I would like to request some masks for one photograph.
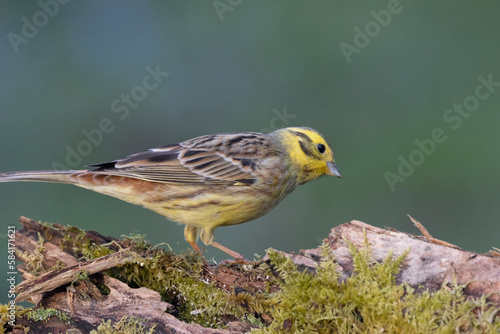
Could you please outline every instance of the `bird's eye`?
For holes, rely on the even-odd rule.
[[[319,144],[318,143],[317,148],[320,153],[324,153],[326,149],[325,145],[321,144]]]

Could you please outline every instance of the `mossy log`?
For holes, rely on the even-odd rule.
[[[264,328],[273,323],[272,313],[265,308],[267,301],[258,297],[260,293],[272,294],[279,290],[278,281],[282,279],[267,255],[261,260],[248,265],[232,263],[208,267],[193,253],[180,256],[159,257],[160,250],[132,237],[121,240],[56,224],[44,224],[21,216],[22,229],[16,232],[17,258],[24,263],[18,266],[24,281],[17,286],[17,301],[26,300],[36,304],[36,309],[55,309],[69,315],[69,321],[54,316],[43,322],[21,315],[17,319],[14,331],[29,327],[38,333],[59,332],[86,333],[93,329],[100,333],[113,333],[126,328],[158,333],[245,333],[259,326]],[[392,258],[401,258],[402,263],[395,276],[395,281],[420,291],[437,291],[452,282],[463,286],[463,293],[470,299],[485,299],[490,307],[500,307],[500,256],[495,252],[479,254],[430,242],[426,239],[391,230],[377,228],[358,221],[353,221],[333,228],[325,240],[324,246],[316,249],[302,250],[296,255],[275,251],[291,259],[299,271],[314,274],[320,267],[327,248],[335,260],[339,281],[344,282],[358,271],[351,247],[368,247],[373,263],[382,263]],[[173,287],[189,282],[194,286],[179,288],[183,296],[169,296],[170,303],[165,301],[166,293],[137,285],[136,275],[149,282],[148,287],[154,286],[155,275],[162,276],[162,271],[152,275],[143,271],[167,267],[176,268],[172,271],[181,282],[172,281]],[[226,328],[209,328],[212,320],[204,320],[199,324],[193,323],[204,313],[212,315],[218,308],[208,311],[200,308],[190,309],[182,305],[188,298],[191,289],[195,292],[191,295],[203,299],[202,293],[196,290],[205,287],[211,292],[207,296],[208,303],[235,304],[235,309],[225,305],[216,322]],[[219,302],[217,289],[228,294],[228,301]],[[283,331],[292,328],[287,319],[278,327]],[[159,260],[142,269],[143,263],[154,258]],[[493,312],[491,321],[500,314]]]

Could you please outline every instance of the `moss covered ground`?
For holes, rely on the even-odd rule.
[[[299,270],[292,260],[275,250],[268,250],[269,261],[255,263],[251,265],[230,265],[239,272],[246,273],[250,280],[256,277],[265,277],[267,281],[263,288],[256,289],[248,285],[223,289],[220,285],[212,281],[207,273],[214,268],[206,268],[198,255],[192,252],[176,254],[159,247],[152,247],[141,235],[131,235],[113,243],[137,253],[137,260],[109,270],[104,273],[121,280],[132,287],[145,287],[159,292],[163,300],[174,305],[173,315],[186,322],[194,322],[206,327],[225,328],[229,319],[252,323],[257,326],[252,333],[500,333],[500,310],[489,304],[486,297],[474,300],[466,297],[463,292],[464,287],[449,281],[437,291],[431,292],[425,289],[415,289],[407,285],[397,283],[396,278],[406,254],[396,258],[390,253],[381,264],[372,260],[367,242],[363,248],[349,247],[354,263],[354,274],[342,281],[338,266],[328,247],[322,245],[322,257],[315,272]],[[97,244],[85,238],[85,232],[72,228],[60,244],[61,248],[71,253],[81,261],[94,259],[115,252],[109,245]],[[95,333],[154,333],[154,327],[143,326],[142,319],[124,319],[115,325],[103,318],[102,324],[96,329]],[[67,322],[72,322],[69,316],[56,310],[18,307],[16,316],[37,321],[45,321],[52,316]],[[40,252],[31,257],[27,267],[36,275],[48,270],[40,265],[44,254],[43,241],[49,236],[40,236]],[[9,329],[7,305],[0,305],[0,334]],[[80,278],[92,281],[92,276]],[[104,295],[106,287],[99,287]]]

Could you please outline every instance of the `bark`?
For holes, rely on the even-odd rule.
[[[126,249],[127,245],[113,238],[103,236],[96,232],[87,232],[83,235],[73,235],[83,241],[87,240],[106,245],[117,252],[91,261],[81,262],[64,247],[70,229],[56,223],[51,227],[21,216],[23,228],[16,233],[16,246],[19,251],[18,259],[25,263],[18,267],[23,274],[23,282],[17,286],[17,300],[28,300],[36,303],[37,307],[55,308],[70,314],[72,320],[69,324],[55,318],[43,323],[21,318],[19,324],[30,328],[38,333],[65,332],[71,329],[84,333],[96,328],[105,318],[117,323],[123,316],[135,316],[147,320],[146,328],[155,327],[156,333],[246,333],[253,327],[248,323],[227,319],[228,329],[213,329],[183,322],[174,316],[175,306],[162,301],[159,293],[145,288],[132,288],[120,281],[101,272],[129,261],[138,261],[137,255]],[[466,284],[465,294],[476,298],[487,294],[490,301],[500,307],[500,257],[494,253],[485,255],[461,250],[447,245],[431,243],[427,240],[396,231],[377,228],[358,221],[353,221],[333,228],[325,240],[332,250],[344,278],[353,274],[353,262],[348,247],[349,242],[358,247],[364,247],[367,239],[374,261],[383,261],[391,251],[395,257],[410,249],[397,278],[398,282],[405,282],[418,289],[426,288],[432,291],[453,280],[460,284]],[[204,278],[227,292],[242,289],[264,290],[268,282],[266,277],[232,269],[231,264],[208,268]],[[300,250],[299,254],[286,254],[302,269],[314,271],[321,257],[321,249]],[[40,267],[55,269],[35,277],[29,272],[35,269],[29,255],[38,254]],[[50,236],[41,245],[40,235]],[[81,274],[91,276],[92,280],[82,279]],[[273,321],[263,313],[262,320]],[[103,286],[107,287],[107,293],[102,291]]]
[[[342,241],[344,238],[350,241],[357,247],[363,247],[365,230],[371,250],[372,257],[377,261],[382,261],[391,250],[396,257],[411,249],[406,258],[400,272],[397,276],[398,282],[405,282],[415,288],[424,287],[432,291],[439,289],[442,285],[455,279],[458,284],[468,284],[464,292],[471,297],[480,297],[484,295],[490,295],[490,300],[500,306],[500,257],[493,252],[489,254],[480,254],[442,245],[430,243],[422,238],[417,238],[408,234],[379,228],[357,221],[353,221],[349,224],[343,224],[333,228],[326,240],[332,248],[338,262],[342,267],[347,275],[352,274],[352,258],[346,246]],[[319,253],[317,249],[304,251],[304,255],[308,257],[317,257]]]

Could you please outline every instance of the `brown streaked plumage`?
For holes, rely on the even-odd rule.
[[[283,128],[268,134],[248,132],[218,134],[202,136],[176,144],[152,149],[131,155],[123,159],[92,165],[90,170],[12,172],[0,173],[0,182],[23,181],[69,183],[121,199],[147,208],[185,225],[185,237],[195,250],[200,251],[196,243],[198,235],[205,244],[212,245],[238,259],[241,255],[213,241],[213,232],[216,227],[238,224],[255,219],[267,213],[298,186],[326,174],[341,177],[334,160],[332,150],[321,134],[311,128]]]

